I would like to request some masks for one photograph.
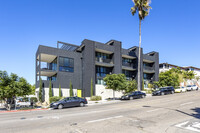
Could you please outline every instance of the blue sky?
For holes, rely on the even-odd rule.
[[[138,46],[139,37],[138,35],[139,25],[138,16],[131,16],[130,9],[133,4],[131,0],[0,0],[0,55],[1,61],[0,66],[0,70],[5,70],[9,73],[12,72],[24,77],[33,85],[35,81],[35,54],[39,44],[56,47],[56,41],[61,41],[79,45],[84,38],[101,42],[106,42],[112,39],[122,41],[123,48],[128,48],[134,46]],[[200,63],[199,59],[200,55],[200,17],[199,10],[200,0],[193,0],[192,2],[184,0],[170,0],[166,1],[162,0],[152,0],[150,15],[142,22],[142,45],[144,52],[157,51],[160,53],[160,63],[166,62],[177,65],[184,66],[191,66],[200,67]]]

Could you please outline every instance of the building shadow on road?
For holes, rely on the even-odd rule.
[[[191,109],[193,112],[194,113],[189,113],[182,111],[178,109],[165,108],[161,107],[149,106],[144,106],[142,107],[149,108],[161,109],[165,109],[174,111],[187,115],[195,118],[200,119],[200,107],[198,107]]]

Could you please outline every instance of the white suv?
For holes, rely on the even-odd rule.
[[[198,86],[196,85],[192,85],[192,90],[198,90]]]
[[[194,85],[187,85],[186,89],[187,87],[187,91],[189,91],[198,90],[198,86]]]

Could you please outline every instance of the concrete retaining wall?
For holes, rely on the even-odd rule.
[[[105,89],[105,86],[103,85],[95,85],[96,91],[95,90],[96,94],[94,95],[99,96],[103,97],[102,98],[102,100],[109,98],[113,98],[113,90],[111,89]],[[118,92],[120,91],[115,91],[115,97],[118,98],[116,97],[121,97],[123,95],[122,91]]]

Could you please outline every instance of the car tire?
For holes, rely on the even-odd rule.
[[[82,102],[80,102],[79,106],[82,107],[84,107],[86,105]]]
[[[174,94],[174,91],[171,91],[171,94]]]
[[[182,93],[182,90],[179,92]]]
[[[162,97],[164,94],[164,92],[161,92]]]
[[[145,98],[144,94],[143,96],[142,94],[141,98]]]
[[[61,104],[59,104],[58,107],[58,109],[63,109],[63,105]]]
[[[199,87],[198,89],[198,86],[196,90],[198,91]]]
[[[129,100],[133,100],[133,97],[130,97]]]

